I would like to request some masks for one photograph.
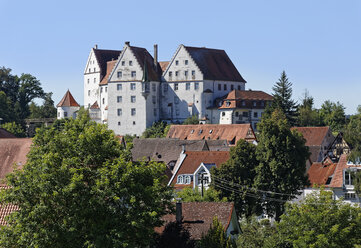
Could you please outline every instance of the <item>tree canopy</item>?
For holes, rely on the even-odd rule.
[[[9,216],[8,221],[9,225],[2,227],[0,234],[0,247],[118,247],[143,247],[149,245],[154,233],[154,227],[162,224],[160,217],[172,210],[171,200],[172,192],[166,185],[164,173],[164,166],[154,162],[140,163],[132,163],[121,148],[119,142],[112,131],[107,130],[106,126],[91,122],[86,114],[79,114],[78,118],[56,121],[52,127],[40,129],[33,140],[33,145],[29,153],[27,162],[21,171],[16,171],[7,177],[7,184],[11,187],[1,193],[1,202],[16,205],[21,209]]]
[[[344,113],[345,107],[339,102],[335,103],[328,100],[322,104],[320,111],[320,116],[322,121],[324,125],[329,126],[330,126],[333,131],[342,131],[344,126],[346,122],[345,117],[345,111]]]
[[[226,202],[227,198],[225,197],[221,198],[220,196],[220,192],[216,190],[212,187],[207,188],[209,189],[204,190],[204,195],[202,198],[200,190],[199,191],[198,187],[194,189],[191,187],[186,187],[180,191],[177,192],[177,198],[181,198],[183,202]]]
[[[148,127],[144,132],[143,131],[142,138],[164,138],[167,134],[169,130],[170,125],[167,125],[167,123],[162,121],[158,121],[160,122],[154,122],[152,126]]]

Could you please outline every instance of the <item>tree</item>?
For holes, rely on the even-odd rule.
[[[7,183],[11,188],[1,193],[1,203],[16,204],[20,210],[10,215],[8,221],[9,225],[2,228],[0,235],[0,247],[122,247],[143,247],[148,245],[153,236],[155,226],[163,225],[159,218],[172,210],[171,200],[173,192],[167,187],[164,174],[164,166],[153,162],[141,163],[134,163],[124,155],[119,143],[113,132],[108,130],[106,126],[90,121],[88,115],[80,113],[77,119],[71,119],[56,121],[53,126],[41,128],[33,139],[33,145],[29,153],[27,162],[24,166],[22,171],[16,171],[7,177]]]
[[[259,204],[260,200],[256,197],[254,197],[255,191],[252,189],[256,175],[256,168],[259,162],[256,157],[256,146],[243,140],[239,140],[234,148],[233,146],[230,151],[230,159],[218,168],[212,168],[211,172],[212,174],[212,185],[221,192],[221,197],[227,197],[228,200],[234,202],[236,210],[238,216],[244,215],[249,216],[253,214],[260,214],[262,209],[261,209]]]
[[[220,196],[220,192],[210,187],[206,190],[204,190],[204,195],[202,198],[200,190],[199,191],[198,186],[195,190],[190,187],[185,187],[184,189],[178,192],[177,193],[177,198],[181,198],[183,202],[226,202],[227,198],[225,197],[221,198]]]
[[[189,117],[183,122],[183,125],[194,125],[199,124],[199,120],[197,115],[193,115]]]
[[[162,138],[166,136],[169,130],[169,126],[170,127],[166,122],[161,121],[159,122],[154,122],[152,126],[147,128],[143,133],[142,136],[142,138]]]
[[[358,113],[350,117],[349,123],[346,125],[344,134],[344,138],[345,140],[351,147],[352,148],[351,153],[348,158],[349,159],[354,162],[355,162],[361,158],[361,104],[358,108]]]
[[[297,111],[296,113],[297,106],[296,104],[292,99],[292,84],[289,80],[285,72],[286,71],[282,71],[280,79],[276,83],[272,89],[273,89],[273,95],[274,99],[272,103],[271,111],[272,113],[275,109],[279,109],[282,110],[291,126],[295,125]]]
[[[214,217],[213,220],[212,224],[207,234],[203,236],[199,243],[196,247],[199,248],[228,248],[235,247],[234,241],[230,238],[231,237],[227,238],[224,228],[220,222],[219,221],[217,217]]]
[[[263,209],[271,216],[275,216],[277,221],[284,210],[284,203],[297,195],[299,190],[304,188],[308,183],[306,172],[306,161],[309,156],[308,147],[305,146],[305,141],[301,134],[295,130],[291,131],[285,115],[281,111],[276,109],[272,114],[271,118],[262,119],[258,126],[260,133],[259,138],[259,142],[256,149],[257,158],[259,162],[256,168],[255,188],[263,191]]]
[[[340,200],[332,200],[332,192],[322,190],[318,193],[308,195],[302,204],[288,204],[285,214],[281,216],[281,220],[277,225],[277,231],[281,240],[285,246],[292,247],[355,247],[356,244],[361,245],[361,208],[344,203]]]
[[[190,240],[190,235],[189,231],[185,228],[183,226],[181,223],[173,222],[171,222],[166,225],[164,230],[160,236],[156,238],[156,247],[159,248],[170,248],[168,247],[177,248],[193,248],[194,246],[194,242]]]
[[[2,120],[0,120],[0,123],[4,123],[13,121],[15,120],[13,114],[11,103],[10,99],[7,96],[4,91],[0,91],[0,118],[2,118]]]
[[[297,124],[299,126],[317,126],[320,124],[319,121],[319,115],[317,110],[313,108],[314,101],[313,97],[309,95],[309,91],[305,90],[302,102],[298,107]]]
[[[43,105],[39,106],[36,103],[32,102],[31,102],[29,106],[30,114],[29,118],[56,118],[57,113],[57,109],[54,106],[54,102],[52,99],[52,94],[51,92],[45,94],[44,97]]]
[[[9,123],[2,124],[1,127],[5,129],[9,132],[15,135],[16,137],[21,138],[26,137],[26,135],[25,131],[22,127],[21,125],[17,124],[14,122],[7,122]]]
[[[320,116],[322,121],[324,125],[329,126],[330,126],[333,131],[342,131],[344,127],[345,123],[345,111],[344,113],[345,107],[339,102],[335,103],[328,100],[322,104],[320,111]]]

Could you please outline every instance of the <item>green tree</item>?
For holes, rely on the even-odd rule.
[[[199,248],[229,248],[236,247],[233,240],[229,237],[228,239],[227,237],[224,228],[220,222],[219,221],[217,217],[214,217],[213,220],[212,224],[206,235],[204,235],[196,247]]]
[[[199,120],[197,115],[193,115],[189,117],[183,122],[183,125],[194,125],[199,124]]]
[[[255,191],[252,189],[256,175],[256,170],[255,170],[259,163],[256,157],[256,146],[243,140],[239,140],[234,148],[233,146],[230,151],[230,159],[218,168],[212,168],[211,172],[212,174],[212,185],[221,192],[221,197],[227,197],[228,200],[234,202],[238,216],[244,215],[249,216],[253,214],[260,214],[262,210],[259,203],[260,199],[254,197]]]
[[[181,198],[183,202],[226,202],[227,198],[225,197],[221,198],[220,196],[220,192],[210,187],[206,190],[204,190],[204,195],[202,198],[200,190],[199,191],[198,187],[194,189],[191,187],[185,187],[185,188],[178,192],[177,193],[177,198]]]
[[[353,182],[354,186],[354,189],[356,193],[360,198],[361,196],[361,170],[357,170],[357,172],[355,172],[354,183]]]
[[[51,127],[39,129],[33,140],[33,145],[29,153],[27,162],[22,170],[9,175],[7,179],[7,184],[12,187],[1,192],[1,203],[16,204],[20,210],[10,215],[8,221],[9,225],[2,228],[0,234],[0,247],[75,247],[144,247],[149,244],[154,232],[154,227],[162,224],[160,217],[172,210],[171,200],[172,191],[167,187],[164,174],[164,166],[153,162],[143,163],[133,163],[124,155],[119,143],[113,132],[108,130],[106,126],[89,121],[89,116],[84,113],[79,115],[77,119],[70,119],[58,121]]]
[[[166,136],[170,126],[166,124],[168,123],[161,121],[159,122],[154,122],[152,126],[147,128],[143,133],[142,136],[142,138],[162,138]]]
[[[5,129],[9,132],[13,134],[17,137],[22,138],[22,137],[26,137],[26,134],[24,130],[21,125],[17,124],[14,122],[7,122],[9,123],[2,124],[1,127]]]
[[[30,114],[29,118],[56,118],[57,113],[57,109],[54,106],[54,102],[52,99],[52,94],[51,92],[45,94],[44,97],[43,105],[39,106],[36,103],[32,102],[31,102],[29,106]]]
[[[3,120],[0,120],[0,123],[4,123],[13,121],[16,119],[13,114],[11,102],[9,98],[7,96],[4,91],[0,91],[0,118]]]
[[[346,122],[345,119],[345,111],[344,113],[345,107],[339,102],[335,103],[328,100],[323,103],[321,107],[320,112],[321,121],[322,121],[324,125],[329,126],[330,126],[333,131],[342,131]]]
[[[298,107],[297,124],[299,126],[319,126],[320,124],[318,111],[313,107],[314,101],[313,97],[309,95],[309,91],[305,90],[302,102]]]
[[[358,105],[357,113],[351,117],[348,123],[345,128],[344,137],[346,141],[351,147],[352,148],[351,153],[348,158],[352,161],[355,162],[361,158],[361,104],[359,107]]]
[[[277,225],[278,237],[285,247],[336,247],[354,247],[361,244],[361,209],[352,205],[343,203],[342,200],[332,200],[332,192],[321,190],[320,192],[307,196],[305,200],[300,204],[288,204],[285,214],[281,216],[281,220]]]
[[[271,118],[262,119],[258,126],[260,133],[259,138],[259,142],[256,149],[257,158],[259,162],[256,168],[255,188],[262,190],[264,199],[262,204],[264,209],[269,215],[274,216],[277,221],[284,210],[284,202],[292,199],[297,194],[299,190],[304,188],[308,183],[306,172],[306,161],[309,156],[308,147],[305,146],[305,141],[301,134],[295,130],[291,131],[285,115],[280,110],[275,110],[272,114]]]
[[[279,79],[276,83],[272,89],[273,89],[273,95],[274,99],[272,103],[271,110],[272,113],[275,109],[279,109],[282,110],[291,126],[292,126],[296,123],[297,109],[297,105],[293,99],[292,101],[292,84],[289,80],[285,72],[286,71],[283,71]]]
[[[180,223],[175,222],[171,222],[166,225],[164,230],[161,235],[158,236],[160,237],[156,237],[156,245],[154,245],[158,248],[170,248],[168,247],[177,248],[192,248],[194,247],[194,243],[190,238],[190,234],[188,230]]]

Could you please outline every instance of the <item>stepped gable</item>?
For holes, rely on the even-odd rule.
[[[100,85],[107,85],[108,83],[109,78],[111,73],[113,69],[116,64],[117,60],[110,60],[112,61],[107,61],[106,70],[106,74],[103,78],[99,84]]]
[[[153,58],[145,48],[136,47],[132,46],[129,46],[129,47],[133,53],[136,58],[138,63],[141,67],[141,68],[144,72],[144,64],[145,62],[147,66],[148,78],[151,81],[160,81],[160,77],[162,72],[162,70],[158,62],[157,67],[157,71],[155,70],[154,65],[154,60]]]
[[[234,209],[234,204],[231,202],[182,202],[182,214],[183,218],[181,223],[184,228],[188,230],[190,235],[190,239],[195,240],[200,240],[208,231],[213,221],[213,217],[217,217],[220,223],[221,223],[225,230],[227,230],[231,222],[232,216]],[[172,214],[169,214],[162,217],[162,220],[166,223],[161,227],[156,227],[155,231],[160,234],[164,231],[166,224],[176,221],[176,215]]]
[[[0,179],[6,178],[4,177],[13,171],[16,165],[19,170],[26,163],[27,159],[27,154],[29,153],[32,142],[32,139],[28,138],[12,138],[6,139],[0,139]]]
[[[68,89],[66,93],[61,100],[57,105],[57,107],[80,107],[80,106],[76,101],[72,95]]]
[[[233,81],[238,82],[242,82],[247,83],[240,74],[224,50],[206,48],[192,47],[188,46],[184,46],[203,74],[205,80]]]
[[[117,60],[121,52],[120,50],[110,50],[98,49],[94,49],[94,53],[97,60],[98,64],[100,68],[100,80],[101,82],[107,72],[107,63],[108,61]]]
[[[0,128],[0,138],[15,138],[17,137],[13,134],[9,132],[5,129],[4,128]]]
[[[171,126],[167,135],[167,138],[178,138],[182,140],[227,140],[229,145],[235,145],[239,139],[243,139],[250,142],[256,141],[256,137],[253,130],[251,125],[248,123],[244,124],[210,124],[188,125],[171,125]]]
[[[221,104],[220,109],[229,108],[254,108],[253,101],[272,101],[273,97],[270,95],[262,91],[246,90],[248,91],[240,90],[234,90],[230,92],[225,96],[224,95],[222,106]],[[266,104],[262,105],[264,106],[258,106],[264,108],[265,108]],[[242,101],[245,101],[244,105],[242,105]]]

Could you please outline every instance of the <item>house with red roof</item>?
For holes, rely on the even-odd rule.
[[[75,119],[77,111],[80,109],[80,105],[77,102],[72,95],[68,89],[67,91],[61,100],[57,105],[57,117],[58,119],[69,118],[71,117]]]

